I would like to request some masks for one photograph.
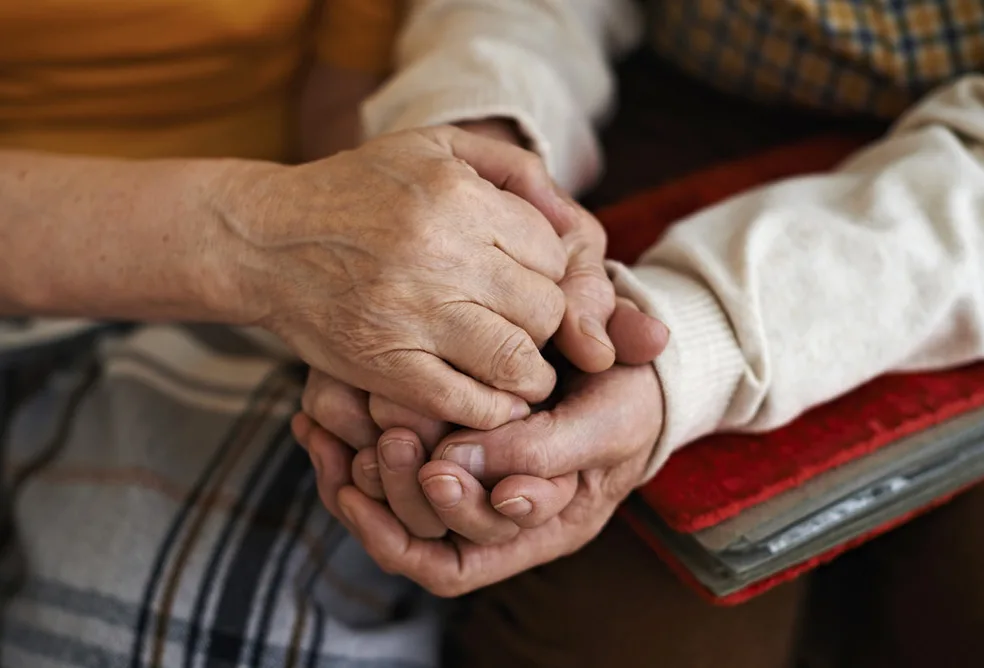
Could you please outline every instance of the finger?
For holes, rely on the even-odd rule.
[[[606,236],[599,222],[586,211],[571,201],[568,229],[564,239],[569,255],[567,270],[560,285],[566,297],[567,309],[555,341],[562,353],[576,366],[585,372],[596,373],[607,369],[615,362],[616,350],[606,331],[606,326],[615,308],[615,292],[604,266]]]
[[[352,478],[357,488],[371,498],[382,501],[386,498],[382,483],[376,447],[362,449],[354,455],[352,466]]]
[[[670,331],[662,322],[643,313],[630,300],[619,297],[617,302],[615,311],[608,323],[608,332],[615,347],[618,362],[622,364],[634,365],[650,363],[664,351],[669,341]]]
[[[465,293],[472,301],[488,309],[528,333],[538,348],[542,347],[547,341],[556,334],[566,313],[567,305],[564,291],[554,282],[543,276],[517,266],[500,257],[494,259],[489,272],[493,278],[479,289],[464,287]]]
[[[476,479],[458,466],[449,461],[431,461],[420,470],[419,478],[421,486],[435,513],[446,527],[477,545],[494,545],[513,539],[520,530],[516,523],[504,515],[497,512],[490,503],[488,493]]]
[[[613,466],[639,454],[640,448],[650,448],[658,436],[661,425],[661,392],[655,372],[651,367],[620,367],[598,374],[586,375],[553,410],[536,413],[528,418],[487,432],[469,431],[456,432],[444,440],[434,452],[433,458],[454,461],[486,484],[514,474],[524,474],[548,479],[581,470]]]
[[[291,430],[296,440],[300,446],[306,450],[308,449],[308,441],[311,431],[314,426],[313,420],[303,412],[298,412],[291,418]]]
[[[435,333],[435,352],[455,367],[476,380],[498,389],[509,392],[529,402],[543,401],[550,395],[556,382],[556,372],[543,358],[537,346],[527,332],[481,306],[465,302],[458,302],[447,306],[444,315],[445,326]]]
[[[367,552],[385,571],[407,577],[437,596],[456,597],[507,578],[569,552],[584,542],[584,534],[569,531],[557,521],[530,532],[522,532],[512,541],[497,546],[480,546],[461,541],[415,539],[386,506],[365,496],[354,487],[345,487],[338,493],[338,503],[345,515],[347,524],[358,538]]]
[[[448,135],[448,142],[453,153],[473,167],[479,175],[501,188],[523,199],[543,215],[564,241],[568,251],[567,271],[562,283],[568,304],[568,314],[561,328],[559,346],[577,367],[590,372],[603,370],[611,366],[615,359],[614,348],[607,336],[605,326],[614,308],[614,294],[604,268],[605,234],[597,220],[555,186],[542,160],[533,154],[501,142],[496,143],[467,132],[454,131]]]
[[[351,470],[354,453],[352,449],[320,427],[315,426],[311,431],[308,441],[308,452],[316,473],[319,496],[328,511],[337,518],[342,517],[337,501],[338,492],[343,486],[352,485]]]
[[[482,177],[500,189],[511,193],[528,202],[547,219],[558,235],[565,235],[572,224],[569,213],[564,210],[570,204],[556,187],[542,159],[531,151],[503,142],[492,140],[482,136],[455,128],[440,129],[440,139],[455,156],[464,161]]]
[[[375,445],[380,432],[372,420],[368,410],[368,393],[329,376],[316,370],[311,370],[302,398],[302,409],[322,427],[352,447],[358,449]]]
[[[576,472],[549,480],[531,476],[521,475],[509,476],[495,486],[490,495],[490,503],[497,512],[511,519],[515,524],[524,529],[533,529],[554,518],[570,504],[577,490],[578,478]]]
[[[376,358],[383,370],[382,374],[366,379],[367,389],[372,393],[378,393],[401,405],[434,419],[481,430],[488,430],[530,414],[529,404],[518,396],[491,387],[449,366],[444,360],[423,351],[395,351]]]
[[[494,185],[486,182],[489,193],[497,196],[488,200],[489,208],[485,216],[487,231],[491,234],[494,245],[516,263],[556,284],[565,276],[569,258],[568,253],[562,239],[544,215],[528,202],[511,192],[496,191]]]
[[[426,454],[416,435],[405,429],[394,429],[386,432],[381,436],[378,447],[379,459],[379,472],[385,497],[394,513],[403,523],[412,535],[422,538],[440,538],[446,533],[447,528],[434,511],[426,497],[418,481],[418,473],[427,460]]]
[[[425,449],[429,452],[433,450],[442,438],[448,434],[451,427],[449,423],[431,418],[404,407],[389,399],[378,394],[372,394],[369,398],[369,412],[376,425],[383,431],[398,427],[404,427],[417,435]]]

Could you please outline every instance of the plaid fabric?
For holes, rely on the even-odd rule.
[[[656,50],[690,73],[726,91],[767,103],[792,104],[843,114],[864,114],[893,119],[929,90],[960,75],[984,68],[984,1],[975,0],[657,0],[653,4],[653,37]]]
[[[308,456],[292,441],[287,424],[299,398],[303,373],[260,352],[252,342],[228,330],[150,327],[80,338],[79,328],[64,329],[59,348],[50,329],[36,328],[44,354],[29,356],[21,325],[17,355],[0,356],[0,433],[7,417],[4,437],[0,571],[0,664],[6,668],[124,667],[213,668],[255,667],[412,668],[437,665],[439,621],[436,604],[404,580],[384,574],[320,505]],[[8,326],[8,353],[16,333]]]

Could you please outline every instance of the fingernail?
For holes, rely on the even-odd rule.
[[[475,477],[480,477],[484,474],[485,460],[483,447],[475,444],[452,444],[446,448],[442,455],[442,459],[456,463]]]
[[[524,419],[530,415],[531,411],[530,407],[526,402],[520,401],[515,403],[512,409],[510,417],[510,421],[514,421]]]
[[[463,495],[463,489],[459,480],[455,477],[451,475],[437,475],[422,482],[422,486],[429,500],[438,507],[447,509],[452,508],[459,503]]]
[[[671,331],[666,324],[661,321],[656,320],[657,327],[662,330],[663,335],[664,339],[668,341],[671,335]]]
[[[613,352],[615,352],[614,346],[609,338],[605,329],[599,321],[589,316],[583,316],[579,322],[579,326],[582,333],[598,342]]]
[[[533,509],[532,503],[525,497],[520,496],[508,499],[494,506],[497,511],[511,518],[519,518],[529,515]]]
[[[362,469],[365,476],[370,480],[379,480],[380,478],[379,467],[378,462],[372,462],[362,464]]]
[[[396,471],[405,470],[411,467],[416,461],[416,449],[412,443],[408,441],[398,440],[391,440],[381,444],[380,448],[380,452],[383,464],[391,471]]]

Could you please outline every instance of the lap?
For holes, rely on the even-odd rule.
[[[73,407],[70,400],[87,377],[74,372],[60,372],[16,411],[4,452],[5,483],[13,508],[22,573],[13,597],[5,601],[0,632],[1,665],[10,668],[49,666],[326,665],[335,662],[371,661],[374,666],[434,666],[439,628],[433,603],[424,601],[409,583],[382,573],[320,505],[309,460],[289,435],[288,422],[299,395],[300,383],[278,363],[249,346],[230,352],[216,348],[225,337],[192,336],[184,328],[150,327],[100,343],[96,374]]]
[[[625,668],[660,665],[681,668],[720,666],[766,668],[787,666],[797,635],[801,607],[805,596],[805,580],[782,587],[737,608],[716,607],[702,601],[665,568],[647,547],[616,519],[595,541],[576,554],[533,570],[470,596],[452,627],[450,643],[458,664],[478,668],[485,666],[618,666]]]

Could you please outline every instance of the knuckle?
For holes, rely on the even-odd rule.
[[[444,197],[464,197],[469,198],[473,196],[476,190],[476,183],[472,172],[465,162],[459,159],[443,159],[432,166],[428,173],[427,185],[432,192]]]
[[[552,285],[542,296],[542,298],[533,311],[533,318],[529,326],[529,332],[534,341],[538,346],[543,344],[557,332],[566,312],[566,298],[562,290],[557,285]]]
[[[476,390],[470,390],[442,384],[433,386],[427,390],[422,405],[429,415],[425,416],[439,421],[455,423],[478,429],[491,429],[499,425],[497,406],[496,402],[482,400],[481,396]]]
[[[415,351],[403,349],[392,349],[381,352],[369,353],[363,356],[357,356],[356,361],[361,365],[373,369],[382,375],[391,379],[405,380],[411,377],[414,364]]]
[[[512,328],[512,331],[504,336],[492,356],[490,362],[489,374],[491,382],[502,381],[514,381],[522,379],[527,376],[535,357],[539,354],[535,346],[526,332],[518,328]]]
[[[479,400],[474,391],[462,390],[448,385],[438,385],[429,390],[425,404],[427,410],[434,419],[458,423],[480,429],[490,428],[495,425],[495,407]]]
[[[521,451],[521,460],[522,470],[528,475],[545,478],[551,477],[553,459],[549,452],[549,449],[538,445],[528,444]]]

